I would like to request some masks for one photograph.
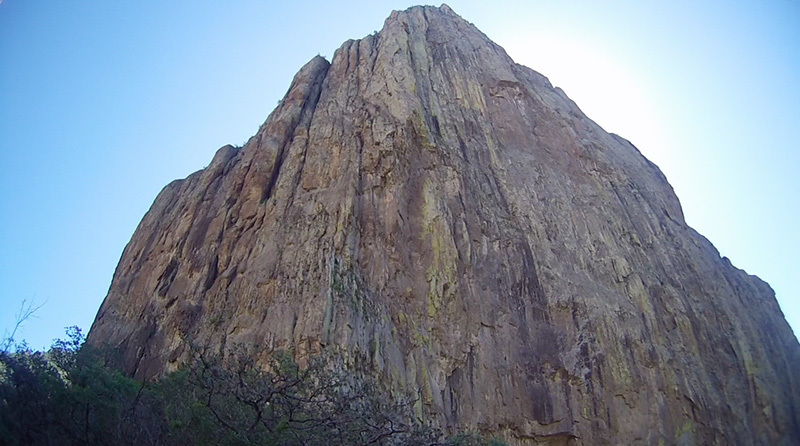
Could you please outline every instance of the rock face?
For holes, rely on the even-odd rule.
[[[238,344],[291,349],[300,357],[327,349],[340,353],[352,369],[370,373],[396,394],[422,394],[416,410],[443,429],[475,429],[504,436],[512,444],[795,444],[800,438],[800,348],[767,283],[732,266],[707,240],[685,224],[678,199],[662,173],[625,139],[605,132],[542,75],[514,63],[501,48],[445,5],[391,13],[380,33],[344,43],[330,62],[316,56],[299,71],[284,99],[244,148],[222,147],[207,168],[165,187],[127,245],[88,340],[120,348],[129,374],[147,378],[175,368],[186,355],[186,338],[222,347]]]

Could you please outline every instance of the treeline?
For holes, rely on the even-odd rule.
[[[183,368],[154,382],[140,382],[122,374],[114,363],[113,356],[84,344],[84,336],[76,326],[67,330],[68,339],[58,341],[46,352],[32,350],[23,344],[0,351],[0,444],[5,445],[399,445],[503,445],[502,441],[465,433],[442,441],[442,434],[412,415],[415,401],[397,401],[380,394],[375,388],[341,371],[329,360],[317,357],[306,367],[299,367],[288,352],[274,352],[267,367],[260,367],[246,350],[240,349],[224,354],[213,354],[203,349],[193,348],[193,358]]]

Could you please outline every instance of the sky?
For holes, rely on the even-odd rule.
[[[378,31],[393,9],[405,9],[413,3],[375,0],[347,2],[183,1],[0,0],[0,335],[11,330],[22,301],[41,306],[16,335],[35,348],[47,347],[72,324],[88,330],[106,293],[123,248],[163,185],[207,166],[217,148],[227,144],[240,145],[253,135],[286,91],[296,70],[318,53],[329,59],[342,42]],[[681,200],[687,222],[712,242],[736,266],[771,283],[788,322],[800,334],[800,174],[800,0],[724,1],[451,1],[447,4],[505,49],[515,61],[539,71],[564,90],[593,121],[630,141],[663,171]]]

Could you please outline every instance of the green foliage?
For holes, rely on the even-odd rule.
[[[0,351],[0,436],[6,444],[105,444],[106,427],[115,426],[122,429],[128,415],[121,409],[129,407],[140,386],[136,382],[105,366],[99,354],[88,347],[82,348],[83,336],[78,327],[68,328],[69,340],[58,341],[45,353],[18,346],[14,352]]]
[[[274,352],[263,368],[256,363],[253,354],[244,349],[235,349],[226,355],[212,354],[200,349],[193,350],[194,358],[183,368],[152,383],[138,382],[124,375],[111,365],[110,355],[83,344],[83,334],[73,326],[67,331],[68,339],[56,341],[47,353],[34,351],[22,345],[14,351],[0,351],[0,445],[100,445],[104,444],[215,445],[435,444],[435,432],[424,427],[410,416],[411,402],[388,403],[371,387],[337,371],[332,363],[318,358],[306,367],[300,368],[289,352]]]
[[[33,351],[23,344],[12,351],[0,350],[0,445],[331,445],[407,445],[498,446],[505,443],[485,439],[473,434],[460,434],[441,444],[437,440],[441,435],[414,417],[412,408],[416,401],[393,400],[365,381],[343,371],[343,367],[332,358],[316,357],[306,366],[300,368],[289,351],[273,351],[264,364],[256,363],[254,352],[239,347],[223,355],[193,348],[193,358],[183,368],[155,382],[139,382],[122,374],[114,366],[113,355],[83,344],[84,336],[77,327],[67,328],[67,339],[56,341],[47,352]]]

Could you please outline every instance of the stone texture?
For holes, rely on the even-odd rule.
[[[352,369],[374,375],[394,394],[422,394],[415,410],[444,429],[476,429],[504,436],[513,444],[798,444],[800,437],[800,348],[767,283],[732,266],[706,239],[685,224],[678,199],[662,173],[623,138],[605,132],[542,75],[514,63],[502,49],[445,5],[393,12],[379,33],[344,43],[330,62],[316,56],[298,72],[285,98],[243,148],[222,147],[207,168],[168,185],[157,198],[124,251],[111,286],[90,333],[88,342],[120,348],[129,374],[148,378],[175,368],[186,355],[186,339],[222,347],[239,344],[292,349],[299,358],[324,349],[338,350]]]

